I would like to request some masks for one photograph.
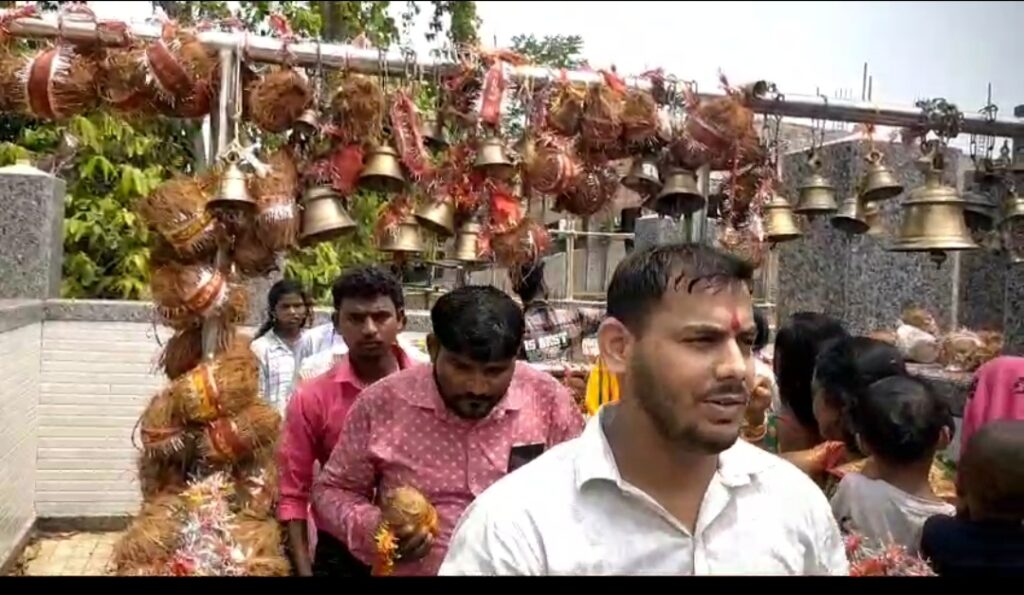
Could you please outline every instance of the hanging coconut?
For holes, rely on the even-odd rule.
[[[155,87],[156,99],[165,111],[176,112],[181,104],[188,111],[198,111],[205,98],[207,112],[209,108],[209,97],[217,67],[216,57],[212,50],[206,49],[193,33],[178,29],[174,24],[166,24],[163,29],[161,38],[150,43],[146,48],[144,59],[147,71],[148,79]]]
[[[183,419],[192,423],[202,423],[209,422],[219,417],[237,414],[257,401],[259,368],[257,360],[250,349],[248,340],[236,340],[232,346],[211,361],[202,363],[174,381],[169,388],[170,395]]]
[[[79,53],[69,46],[58,46],[42,50],[31,56],[23,59],[17,74],[19,83],[13,96],[15,105],[19,107],[21,112],[41,120],[54,121],[64,121],[72,116],[82,114],[95,108],[100,100],[97,85],[98,63],[92,58]]]
[[[151,291],[159,316],[165,324],[179,330],[200,324],[204,318],[221,308],[228,302],[228,284],[226,276],[220,271],[205,265],[184,265],[173,263],[152,270],[151,277]]]
[[[221,417],[207,425],[200,441],[200,447],[203,458],[214,464],[233,464],[247,460],[260,451],[273,446],[279,433],[280,417],[272,407],[261,402],[256,402],[233,417]]]
[[[159,393],[151,400],[138,421],[143,452],[149,456],[165,460],[173,458],[184,450],[186,446],[186,425],[184,420],[179,414],[170,392],[165,390]]]
[[[203,357],[202,330],[199,326],[176,332],[167,342],[161,353],[158,366],[163,369],[169,379],[174,380],[200,364]]]
[[[272,251],[284,250],[294,245],[298,231],[299,221],[296,199],[299,189],[299,176],[295,161],[289,150],[278,150],[267,159],[265,175],[252,176],[249,181],[251,193],[257,202],[255,220],[255,234],[263,245]]]
[[[250,117],[264,132],[281,133],[289,129],[312,103],[313,97],[312,89],[308,78],[303,71],[289,67],[274,67],[247,88]]]
[[[377,140],[382,136],[382,117],[385,113],[385,97],[380,85],[368,77],[352,73],[346,73],[336,89],[330,103],[332,120],[341,130],[346,142],[364,143]]]
[[[231,525],[231,535],[234,541],[246,554],[243,561],[245,576],[264,577],[282,577],[291,575],[291,567],[283,546],[281,528],[275,519],[255,519],[241,515]]]
[[[18,101],[22,86],[18,74],[24,67],[26,59],[22,56],[16,54],[0,42],[0,112],[14,112],[21,111]]]
[[[139,213],[145,222],[166,240],[178,253],[187,258],[200,258],[211,255],[216,251],[217,241],[220,229],[217,220],[205,209],[210,197],[202,184],[194,178],[176,177],[160,185],[138,205]]]
[[[573,187],[556,198],[555,209],[583,217],[590,216],[598,212],[609,203],[619,188],[619,178],[615,171],[606,167],[592,167],[585,170],[577,179]]]
[[[188,465],[186,464],[187,456],[183,456],[168,460],[143,453],[139,457],[137,467],[139,484],[144,500],[150,500],[164,493],[170,493],[182,491],[187,487]]]
[[[154,569],[165,564],[178,545],[178,537],[183,528],[185,505],[184,499],[176,494],[164,494],[142,504],[140,512],[114,547],[112,563],[118,575],[130,575],[147,574],[144,569]]]
[[[145,58],[146,48],[142,43],[137,42],[128,48],[107,52],[102,63],[100,74],[102,98],[105,104],[120,113],[155,113],[157,107],[154,103],[155,89],[149,79]]]
[[[546,228],[537,222],[529,218],[524,218],[518,227],[506,233],[494,234],[490,237],[490,248],[498,265],[515,271],[525,264],[537,262],[550,250],[551,238]]]
[[[232,259],[239,273],[245,277],[264,277],[278,270],[277,253],[265,244],[254,224],[243,227],[241,235],[237,236],[232,253]]]
[[[568,191],[575,184],[581,173],[581,167],[575,155],[567,148],[552,144],[539,147],[531,166],[526,173],[528,182],[533,189],[539,192],[549,194],[558,194]]]
[[[621,117],[623,136],[624,141],[631,147],[644,148],[649,148],[657,142],[660,123],[657,105],[649,92],[638,89],[630,89],[626,95],[623,105]]]
[[[581,142],[589,154],[606,155],[613,153],[617,147],[623,130],[622,124],[623,94],[618,89],[606,84],[592,86],[588,91],[581,120]]]
[[[548,126],[558,133],[567,137],[575,136],[580,130],[586,96],[586,90],[567,83],[561,86],[554,96],[548,113],[547,122]]]

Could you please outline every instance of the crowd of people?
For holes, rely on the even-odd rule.
[[[542,266],[518,272],[514,286],[522,304],[494,287],[466,286],[447,292],[433,306],[425,355],[401,337],[406,321],[401,283],[391,272],[371,265],[349,269],[334,283],[332,322],[310,329],[311,303],[300,285],[283,280],[270,289],[268,319],[252,344],[261,366],[261,391],[285,416],[277,456],[280,489],[279,511],[296,575],[369,576],[379,561],[381,527],[390,526],[396,552],[392,575],[850,574],[845,535],[851,533],[923,557],[939,575],[1024,574],[1024,358],[1000,357],[979,369],[958,436],[951,406],[928,381],[910,375],[899,351],[888,343],[849,334],[842,322],[817,313],[795,313],[777,331],[773,344],[765,317],[754,310],[750,290],[754,270],[745,261],[705,245],[673,244],[632,251],[618,266],[608,287],[606,311],[565,312],[546,303]],[[564,358],[584,333],[596,330],[602,365],[620,381],[621,397],[586,420],[567,384],[530,365],[555,354]],[[436,511],[435,526],[399,523],[390,494],[402,488],[418,490]],[[956,439],[962,446],[956,470],[941,454]]]

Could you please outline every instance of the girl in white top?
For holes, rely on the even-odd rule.
[[[280,280],[272,286],[268,295],[268,317],[257,333],[251,344],[251,349],[256,356],[259,364],[260,379],[259,386],[262,397],[283,415],[292,390],[296,366],[296,348],[299,344],[310,316],[310,301],[304,289],[295,280]]]

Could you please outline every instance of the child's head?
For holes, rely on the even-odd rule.
[[[969,517],[973,520],[991,520],[1017,522],[1024,520],[1024,420],[1002,420],[987,423],[973,434],[960,458],[957,481],[959,496],[963,500]]]
[[[851,413],[853,426],[860,449],[880,462],[895,465],[908,465],[931,460],[939,446],[949,422],[949,407],[927,382],[913,377],[900,375],[887,377],[873,383],[858,399]]]

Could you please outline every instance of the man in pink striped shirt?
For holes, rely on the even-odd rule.
[[[465,508],[491,484],[554,445],[580,435],[584,423],[569,391],[548,375],[516,361],[524,333],[523,313],[511,298],[493,287],[461,287],[440,298],[431,312],[433,332],[427,339],[433,366],[419,366],[391,375],[366,389],[349,412],[338,444],[314,485],[312,499],[317,527],[339,539],[358,560],[370,566],[378,559],[374,537],[386,513],[379,508],[380,495],[404,485],[420,491],[438,511],[441,531],[435,538],[412,527],[395,527],[399,556],[393,572],[397,575],[435,575],[445,554],[452,531]]]
[[[280,487],[278,519],[287,526],[289,547],[296,571],[301,576],[312,576],[314,565],[309,553],[307,519],[314,462],[325,463],[338,440],[346,415],[365,387],[388,374],[414,365],[408,355],[396,344],[396,337],[404,326],[404,303],[401,285],[392,274],[374,267],[358,267],[348,271],[337,280],[332,288],[335,326],[349,347],[349,352],[327,372],[302,384],[287,405],[277,458]],[[335,557],[324,552],[338,549],[330,539],[318,540],[317,558]]]

